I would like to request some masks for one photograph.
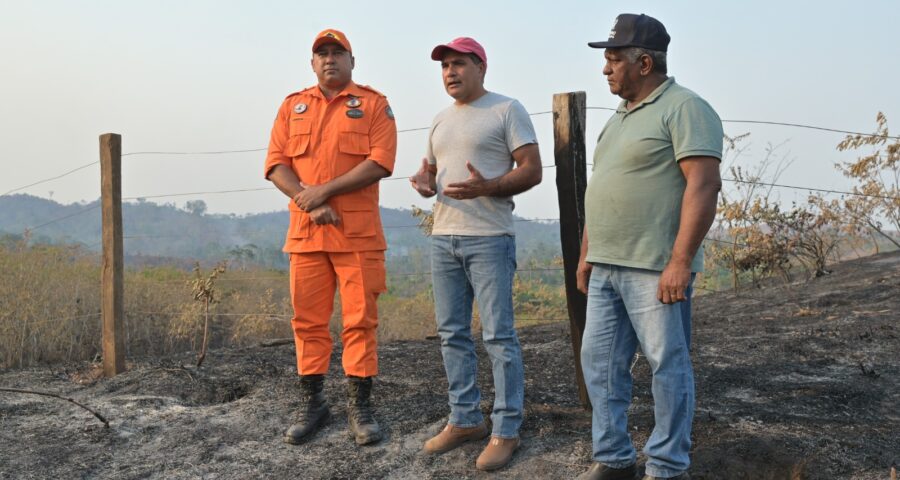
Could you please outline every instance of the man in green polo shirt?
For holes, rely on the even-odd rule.
[[[587,317],[580,358],[592,406],[593,465],[579,478],[605,480],[634,478],[636,455],[627,427],[627,412],[632,396],[631,362],[638,345],[652,367],[655,426],[643,450],[647,458],[645,479],[688,478],[691,425],[694,411],[694,387],[690,356],[690,301],[694,274],[702,270],[702,252],[699,248],[714,218],[721,182],[719,170],[723,144],[722,121],[706,101],[667,76],[666,53],[670,38],[661,22],[647,15],[619,14],[607,41],[588,43],[593,48],[606,48],[604,70],[611,92],[623,100],[600,134],[593,159],[593,172],[585,194],[586,223],[577,278],[579,289],[588,295]]]

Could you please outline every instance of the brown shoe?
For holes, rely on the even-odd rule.
[[[520,445],[519,438],[513,438],[509,439],[492,436],[491,439],[476,461],[476,468],[487,471],[499,469],[507,465],[512,458],[515,451]]]
[[[483,421],[480,425],[467,428],[459,427],[449,424],[438,434],[427,441],[424,446],[424,451],[434,454],[438,454],[446,452],[456,448],[466,442],[483,439],[489,434],[486,424]]]

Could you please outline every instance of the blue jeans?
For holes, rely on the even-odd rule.
[[[495,396],[492,414],[492,435],[504,438],[517,438],[523,415],[524,391],[524,372],[521,350],[514,326],[512,296],[513,277],[516,269],[515,238],[509,235],[480,237],[472,236],[441,235],[432,237],[431,259],[437,328],[441,341],[441,350],[447,376],[450,413],[449,423],[459,427],[473,427],[484,422],[480,406],[481,395],[477,383],[477,360],[471,331],[473,299],[477,301],[482,327],[483,342],[492,363]]]
[[[585,331],[582,340],[581,359],[586,385],[593,408],[592,421],[593,459],[614,468],[623,468],[636,462],[636,455],[627,427],[627,413],[632,396],[632,378],[630,367],[638,344],[651,366],[655,425],[644,449],[647,458],[646,471],[648,475],[665,478],[677,475],[688,469],[692,422],[695,403],[694,382],[689,349],[691,324],[690,311],[690,286],[685,294],[689,300],[671,305],[662,304],[656,297],[660,272],[605,264],[595,264],[589,282]]]

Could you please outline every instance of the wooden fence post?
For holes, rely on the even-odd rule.
[[[587,297],[576,288],[576,276],[585,217],[584,196],[586,185],[586,158],[585,135],[586,113],[586,92],[573,92],[553,95],[554,143],[554,154],[556,169],[556,180],[560,213],[560,229],[565,277],[566,293],[571,335],[576,371],[576,381],[580,400],[585,409],[591,407],[584,381],[580,357],[580,352],[585,323]]]
[[[102,240],[103,254],[101,280],[102,344],[103,370],[105,376],[111,377],[125,371],[124,339],[123,326],[124,321],[123,238],[121,196],[121,135],[109,133],[100,136],[100,147],[102,210]]]

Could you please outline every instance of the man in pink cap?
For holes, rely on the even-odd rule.
[[[489,431],[480,409],[481,398],[476,376],[477,360],[471,332],[473,300],[478,302],[484,345],[491,360],[495,394],[492,415],[491,439],[476,461],[476,468],[493,471],[506,465],[519,445],[518,431],[523,418],[524,374],[521,350],[514,326],[512,292],[516,263],[512,197],[538,184],[542,176],[541,162],[534,128],[524,107],[517,100],[487,91],[484,87],[487,59],[484,48],[472,38],[462,37],[433,48],[431,59],[440,61],[444,86],[455,102],[435,116],[429,132],[426,156],[419,171],[410,179],[413,188],[424,197],[436,196],[431,256],[436,319],[448,383],[450,414],[447,426],[423,446],[427,453],[443,453],[470,441],[484,439]]]

